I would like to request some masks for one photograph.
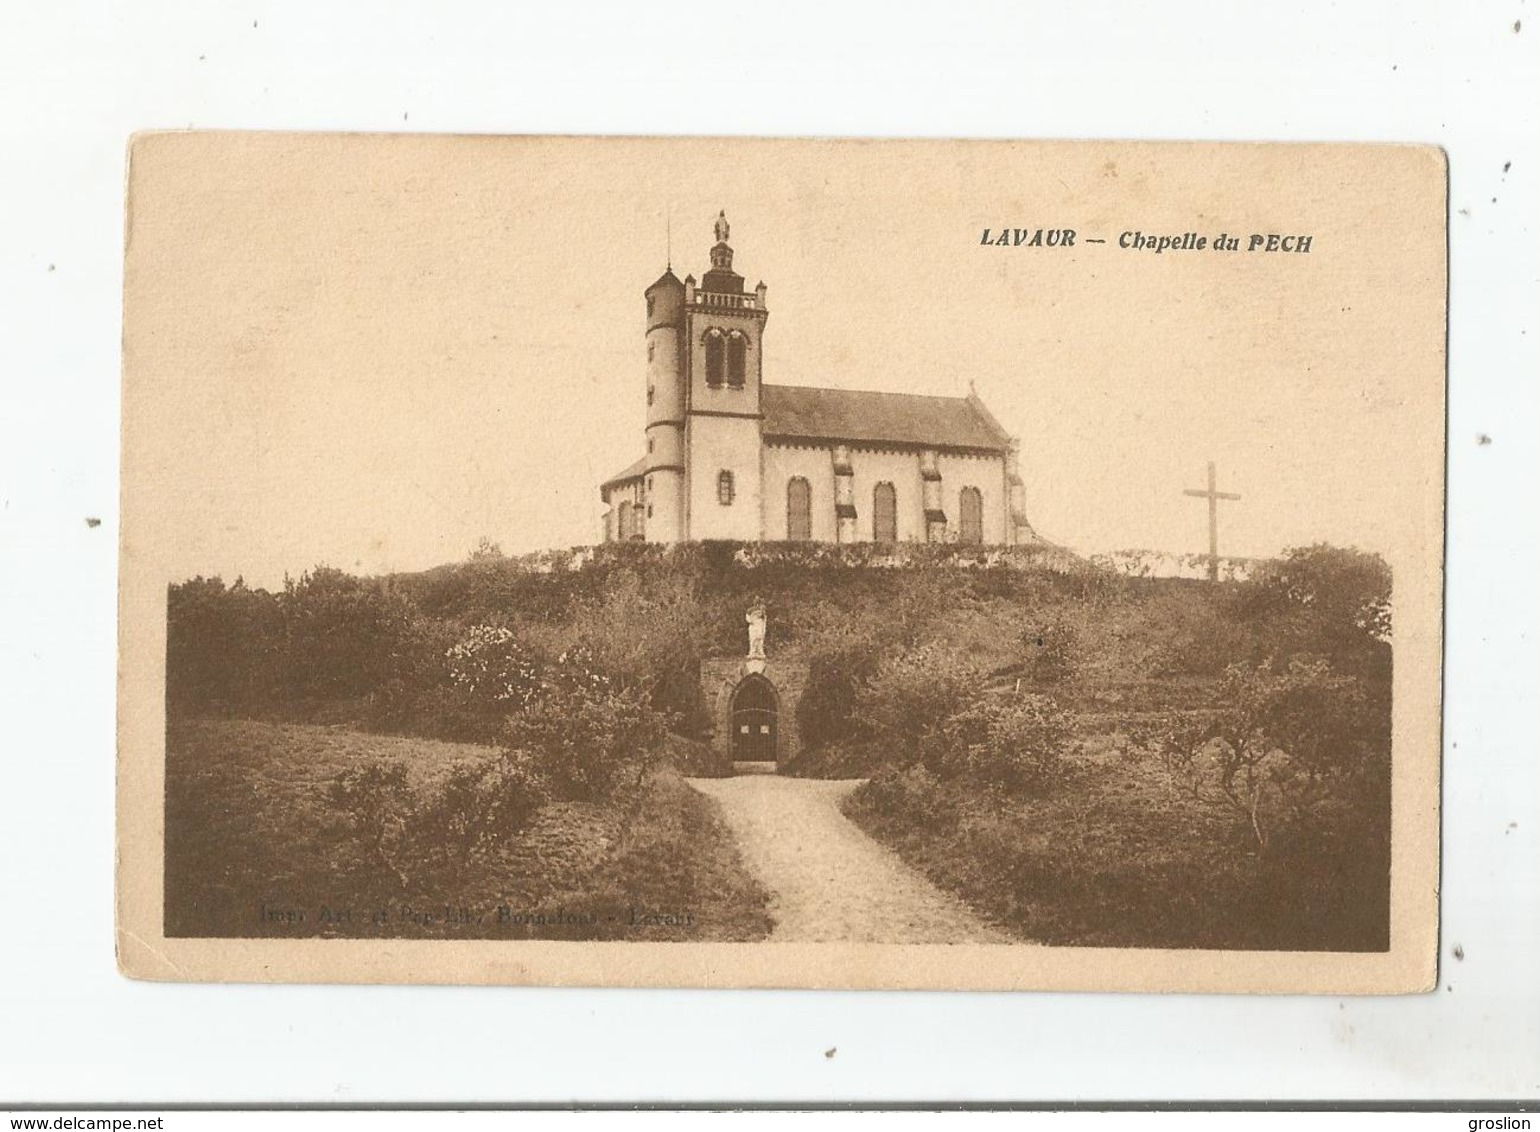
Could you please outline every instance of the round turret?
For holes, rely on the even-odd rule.
[[[649,541],[673,542],[682,538],[682,514],[684,375],[681,343],[687,287],[669,269],[644,292],[646,300],[646,447],[643,504],[647,521],[646,536]]]

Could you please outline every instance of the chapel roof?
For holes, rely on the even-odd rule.
[[[763,437],[768,440],[887,445],[910,448],[962,449],[1002,453],[1009,450],[1013,441],[976,396],[952,397],[766,384],[762,385]],[[601,484],[601,493],[643,476],[657,461],[645,455]]]
[[[610,488],[641,477],[646,471],[650,461],[648,456],[643,456],[622,471],[606,480],[601,486],[601,492],[606,492]]]
[[[1011,439],[976,396],[951,397],[766,384],[762,385],[763,434],[766,439],[833,441],[932,448],[957,448],[1005,452],[1011,447]]]

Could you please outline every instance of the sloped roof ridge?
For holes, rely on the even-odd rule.
[[[764,383],[764,435],[846,440],[861,442],[1005,451],[1013,442],[975,395],[955,396]]]

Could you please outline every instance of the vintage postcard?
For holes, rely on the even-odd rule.
[[[1442,152],[1421,146],[293,135],[186,132],[139,135],[130,144],[126,218],[117,957],[127,975],[163,980],[437,982],[563,985],[1406,993],[1434,984],[1437,938],[1447,173]]]

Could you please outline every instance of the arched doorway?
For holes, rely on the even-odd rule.
[[[732,758],[734,762],[772,762],[776,761],[777,713],[777,698],[773,685],[761,675],[753,674],[742,681],[734,692],[731,707]]]

